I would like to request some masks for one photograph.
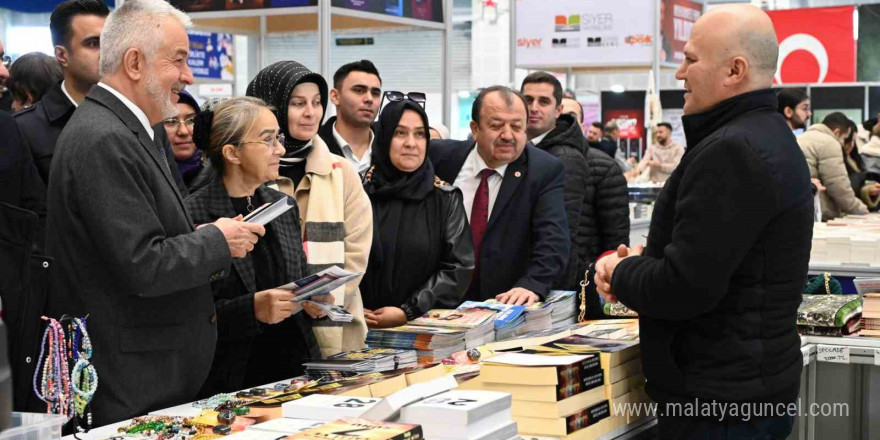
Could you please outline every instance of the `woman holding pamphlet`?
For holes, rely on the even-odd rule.
[[[385,94],[391,100],[379,116],[372,153],[372,165],[365,177],[365,188],[373,206],[373,243],[368,267],[360,286],[364,301],[367,324],[375,329],[400,326],[434,308],[454,308],[460,304],[470,282],[474,266],[473,245],[460,190],[436,177],[430,160],[426,157],[429,134],[428,118],[423,108],[423,94],[389,92]]]
[[[261,70],[249,85],[246,95],[261,98],[274,107],[276,119],[285,138],[278,177],[272,185],[296,199],[303,222],[302,238],[308,259],[308,273],[313,274],[334,266],[351,273],[363,272],[366,268],[372,237],[372,218],[369,202],[354,166],[344,158],[331,154],[327,146],[317,134],[327,106],[328,86],[320,75],[293,61],[279,61]],[[327,319],[316,321],[314,330],[323,356],[364,348],[367,328],[364,319],[362,302],[357,279],[333,291],[338,306],[342,307],[353,316],[353,321],[348,323],[334,322]]]
[[[292,208],[265,224],[266,232],[245,258],[234,259],[230,273],[226,276],[212,281],[216,310],[218,335],[217,348],[209,376],[201,392],[203,396],[262,385],[303,374],[303,361],[321,356],[312,329],[312,318],[318,318],[320,313],[299,313],[303,306],[291,300],[295,296],[290,291],[275,288],[308,275],[300,233],[299,212],[294,199],[262,185],[278,177],[279,159],[284,152],[283,141],[275,116],[267,105],[257,98],[244,97],[226,100],[213,110],[200,113],[195,122],[194,141],[199,149],[205,152],[217,176],[186,199],[186,205],[196,224],[206,224],[223,217],[236,218],[246,217],[264,204],[286,199]],[[313,297],[309,301],[332,302],[332,295]]]

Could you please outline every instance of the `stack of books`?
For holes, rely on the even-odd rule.
[[[604,397],[613,403],[641,403],[648,402],[647,396],[644,392],[645,377],[642,373],[641,356],[640,347],[637,341],[613,339],[594,338],[577,334],[532,348],[528,352],[567,356],[592,354],[598,356],[601,367],[604,373],[603,384]],[[590,333],[596,334],[597,330]]]
[[[599,423],[611,417],[610,404],[603,387],[604,375],[599,357],[595,355],[579,355],[555,356],[532,353],[505,353],[485,360],[478,377],[460,385],[459,389],[475,389],[510,393],[512,397],[511,414],[521,434],[549,437],[566,437],[574,434],[583,435],[585,431],[592,438],[607,434],[625,422],[625,417],[615,418],[614,423]]]
[[[348,377],[368,373],[389,371],[417,365],[417,352],[412,350],[381,348],[368,348],[360,350],[340,353],[321,360],[304,363],[307,375],[311,378],[337,379],[341,377]]]
[[[525,315],[526,306],[503,304],[493,300],[487,300],[485,301],[467,301],[460,305],[456,310],[461,311],[472,309],[478,309],[493,310],[498,312],[495,319],[495,340],[502,340],[511,338],[515,336],[518,329],[523,326],[526,320]]]
[[[494,324],[497,312],[493,310],[483,309],[467,309],[463,310],[441,309],[435,309],[410,322],[411,325],[443,328],[454,330],[463,330],[465,334],[465,348],[469,349],[481,346],[493,341],[495,337]]]
[[[566,291],[556,290],[549,293],[546,303],[550,305],[552,309],[552,328],[562,328],[576,323],[579,310],[578,307],[578,294],[574,291]]]
[[[299,432],[285,438],[291,440],[319,440],[334,439],[343,440],[347,439],[358,440],[420,440],[424,438],[420,425],[373,421],[361,419],[346,419],[333,421],[312,429]]]
[[[517,423],[511,420],[511,395],[506,393],[486,391],[472,391],[452,390],[402,408],[399,422],[421,425],[425,438],[433,440],[509,440],[517,437]]]
[[[398,327],[383,329],[372,329],[367,333],[366,343],[369,347],[380,348],[416,350],[418,363],[438,363],[455,353],[466,349],[466,331],[461,329],[451,329],[436,327],[406,325]]]
[[[861,336],[876,337],[880,336],[880,293],[867,293],[863,295],[862,312],[862,316],[861,320],[862,324],[859,334]]]

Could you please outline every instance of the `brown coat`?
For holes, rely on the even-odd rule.
[[[822,220],[826,221],[839,217],[843,214],[867,214],[868,210],[864,203],[857,198],[853,190],[845,167],[841,143],[830,128],[823,124],[812,124],[809,129],[796,139],[806,158],[812,178],[818,178],[826,189],[820,196],[822,207]]]

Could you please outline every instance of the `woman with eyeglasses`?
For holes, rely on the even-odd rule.
[[[455,308],[461,303],[470,282],[474,266],[474,256],[471,235],[463,204],[461,191],[436,177],[427,153],[430,127],[426,113],[420,104],[408,97],[401,100],[393,100],[380,112],[372,154],[372,165],[365,177],[365,188],[372,203],[374,219],[373,243],[368,268],[360,286],[364,301],[367,324],[373,328],[386,328],[402,325],[434,308]]]
[[[293,295],[288,291],[274,288],[307,276],[308,271],[300,235],[299,211],[291,197],[289,203],[295,206],[266,225],[266,232],[246,258],[234,259],[229,275],[212,283],[217,314],[218,341],[212,368],[200,394],[205,396],[262,385],[300,375],[304,372],[302,362],[320,356],[312,328],[312,318],[320,318],[320,313],[300,313],[301,305],[291,301]],[[186,205],[196,224],[206,224],[222,217],[241,219],[265,203],[271,203],[289,196],[262,185],[278,178],[279,159],[284,154],[283,139],[273,112],[263,101],[248,96],[223,101],[212,111],[204,111],[197,116],[194,126],[194,139],[197,146],[204,151],[217,176],[186,199]],[[332,303],[332,294],[311,300]]]
[[[326,144],[317,134],[324,115],[328,98],[328,89],[325,79],[295,61],[280,61],[261,70],[247,88],[247,95],[260,98],[274,106],[278,124],[285,137],[284,152],[280,159],[280,178],[274,182],[280,190],[295,197],[304,220],[302,238],[307,254],[309,272],[314,273],[332,266],[337,266],[354,273],[365,270],[372,240],[372,217],[369,200],[364,191],[357,171],[349,161],[342,157],[331,154]],[[323,356],[363,348],[367,330],[363,314],[363,307],[357,281],[353,281],[335,291],[336,303],[354,316],[353,322],[340,325],[324,320],[314,327]],[[307,311],[312,306],[305,304]]]
[[[177,106],[179,112],[178,116],[164,120],[163,124],[173,151],[177,166],[187,188],[193,189],[191,185],[195,178],[203,168],[202,152],[193,141],[193,128],[196,115],[201,111],[200,107],[193,97],[187,91],[180,91]]]

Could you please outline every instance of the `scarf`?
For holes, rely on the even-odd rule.
[[[201,149],[196,149],[193,155],[189,159],[183,160],[177,160],[178,169],[185,182],[197,175],[202,167],[202,154]]]

